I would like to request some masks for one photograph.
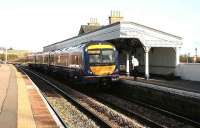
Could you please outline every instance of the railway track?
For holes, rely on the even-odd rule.
[[[48,96],[51,95],[51,91],[53,91],[49,89],[47,93],[47,89],[46,92],[42,91],[41,92],[41,87],[37,86],[37,90],[38,89],[45,100],[47,104],[48,104],[51,109],[55,114],[58,118],[59,122],[60,123],[61,123],[60,127],[63,128],[64,127],[65,128],[69,127],[68,126],[64,121],[61,117],[60,119],[60,116],[57,110],[55,110],[53,106],[48,99]],[[24,77],[28,78],[26,79],[32,79],[29,77],[31,76],[26,73],[28,72],[25,72],[23,68],[19,68],[18,66],[18,69],[21,73],[25,75]],[[54,94],[55,97],[59,97],[59,95]]]
[[[41,91],[43,95],[57,115],[66,128],[71,127],[82,127],[89,128],[98,127],[100,126],[107,127],[107,124],[106,124],[97,118],[92,116],[90,113],[74,101],[70,97],[65,95],[65,92],[60,89],[54,84],[50,82],[46,79],[34,72],[30,70],[23,68],[22,69],[32,80],[39,88]],[[93,118],[95,121],[90,120],[88,117]],[[84,113],[84,114],[82,113],[83,111]]]
[[[28,75],[32,75],[33,76],[37,79],[39,79],[49,87],[53,88],[56,92],[58,92],[66,98],[71,100],[73,103],[79,106],[79,108],[85,112],[90,113],[90,114],[94,120],[98,121],[99,126],[102,127],[132,127],[136,128],[149,127],[148,125],[144,125],[133,119],[131,119],[124,115],[106,106],[90,97],[87,96],[77,91],[70,88],[65,85],[65,86],[55,83],[51,81],[51,82],[42,76],[37,73],[34,72],[23,68],[23,69]],[[59,87],[62,86],[63,88]]]
[[[135,102],[131,99],[130,99],[123,97],[118,97],[108,94],[98,94],[94,96],[94,99],[83,94],[77,91],[72,89],[65,85],[61,83],[57,83],[57,81],[52,80],[52,81],[47,78],[43,78],[42,74],[39,75],[39,74],[31,71],[27,69],[23,69],[29,72],[30,72],[41,79],[42,80],[50,86],[52,87],[63,95],[71,100],[74,104],[78,105],[81,110],[87,113],[91,116],[92,114],[92,119],[94,119],[100,127],[149,127],[156,128],[154,127],[163,128],[178,128],[176,127],[188,128],[199,127],[199,124],[196,122],[191,122],[191,121],[179,116],[149,105],[148,104]],[[117,111],[112,111],[112,109],[119,111],[121,113],[115,112]],[[104,105],[102,104],[106,104],[106,106]],[[181,117],[181,122],[180,120]]]
[[[144,100],[139,100],[136,98],[131,98],[127,96],[120,95],[117,93],[109,93],[116,96],[118,95],[121,98],[127,101],[130,101],[131,102],[145,107],[158,112],[165,115],[178,121],[185,122],[185,123],[195,127],[200,127],[200,121],[199,123],[198,118],[192,118],[188,116],[185,113],[184,115],[184,110],[183,113],[176,113],[176,110],[175,112],[169,111],[169,109],[165,107],[160,107],[160,106],[155,104],[151,104],[151,103],[147,101],[148,102],[143,102],[146,100],[142,101]],[[122,83],[123,86],[127,86],[129,84],[125,83],[126,84]],[[140,82],[143,83],[148,83],[146,82]],[[196,100],[197,102],[200,100]],[[185,115],[186,115],[187,116],[182,116]],[[182,94],[184,94],[183,92]],[[191,109],[192,111],[192,108]]]
[[[144,122],[145,123],[149,124],[150,121],[152,123],[151,127],[159,127],[157,126],[164,128],[180,128],[178,127],[185,128],[195,128],[200,126],[197,122],[192,122],[184,117],[181,117],[172,113],[160,109],[149,105],[144,103],[138,103],[139,101],[138,102],[131,99],[126,98],[122,97],[115,96],[110,94],[102,93],[103,94],[98,94],[93,96],[93,97],[102,102],[109,105],[123,113],[126,113],[127,115],[127,116],[138,119]]]
[[[169,117],[175,120],[180,123],[184,123],[182,124],[186,126],[183,127],[187,127],[187,125],[191,125],[189,126],[194,127],[196,128],[196,127],[200,128],[200,123],[191,119],[188,118],[184,116],[178,115],[176,113],[170,112],[161,108],[154,106],[151,105],[137,100],[128,98],[129,97],[125,97],[122,99],[125,99],[130,102],[137,104],[149,109],[160,113],[167,116],[168,117]]]

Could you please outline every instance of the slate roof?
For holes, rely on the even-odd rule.
[[[78,35],[61,41],[48,45],[44,47],[43,46],[43,51],[50,51],[55,49],[59,49],[58,47],[68,43],[74,43],[69,41],[77,38],[79,41],[79,36],[80,38],[86,36],[91,33],[93,33],[97,31],[104,30],[104,31],[108,28],[110,28],[117,25],[120,25],[121,28],[121,25],[128,24],[134,26],[138,26],[144,29],[145,29],[156,32],[157,33],[171,37],[176,38],[176,39],[181,41],[182,39],[183,38],[172,34],[161,31],[157,29],[152,28],[144,25],[133,22],[130,22],[125,21],[121,22],[118,22],[111,24],[103,26],[87,25],[81,25],[79,32],[79,34]],[[87,42],[90,39],[86,39]],[[121,31],[120,27],[119,30],[120,31]],[[120,34],[119,37],[120,39]]]
[[[82,34],[90,32],[98,29],[102,27],[103,26],[99,26],[87,25],[81,25],[81,27],[79,31],[79,34],[77,35],[82,35]]]

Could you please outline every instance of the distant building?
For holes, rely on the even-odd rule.
[[[195,56],[192,57],[193,64],[194,63],[200,63],[200,57],[195,55]]]
[[[8,61],[15,61],[19,59],[24,58],[30,53],[30,51],[24,50],[15,50],[11,48],[7,50]],[[0,59],[1,61],[5,61],[5,48],[0,47]]]
[[[184,55],[180,55],[180,62],[183,63],[200,63],[200,56],[197,55],[196,57],[196,55],[192,56],[190,56],[186,54]]]
[[[13,55],[15,55],[19,58],[24,57],[29,53],[31,52],[27,50],[15,50],[13,49],[9,50],[8,48],[8,54]]]
[[[1,47],[0,48],[0,54],[3,54],[5,50],[5,48]]]

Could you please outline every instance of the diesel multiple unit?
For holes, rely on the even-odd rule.
[[[118,54],[118,53],[114,45],[111,44],[106,42],[88,42],[83,44],[59,50],[52,52],[39,53],[35,54],[29,56],[29,66],[35,68],[36,68],[50,72],[60,74],[66,78],[73,79],[77,81],[86,82],[96,82],[104,84],[105,82],[109,82],[118,80],[119,76]]]

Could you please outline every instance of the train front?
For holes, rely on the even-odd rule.
[[[87,45],[86,45],[84,54],[85,64],[85,73],[88,74],[84,77],[88,80],[96,82],[103,84],[106,84],[110,82],[117,81],[118,81],[119,77],[119,73],[118,58],[118,54],[116,49],[112,44],[108,43],[92,43]]]

